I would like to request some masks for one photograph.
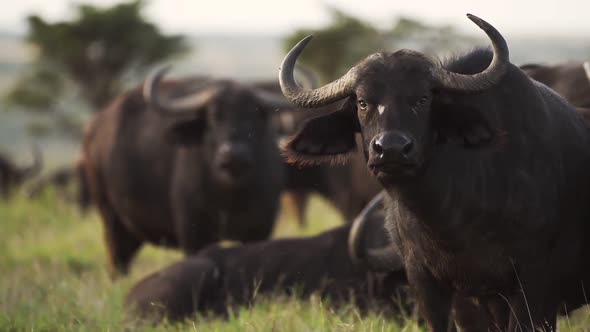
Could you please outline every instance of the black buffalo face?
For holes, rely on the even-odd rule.
[[[359,131],[363,137],[363,150],[367,159],[367,166],[383,185],[387,186],[416,177],[425,170],[435,145],[451,139],[467,147],[480,146],[489,142],[493,137],[493,130],[483,115],[468,105],[457,106],[451,99],[454,95],[475,94],[489,89],[501,80],[509,64],[507,45],[498,31],[486,22],[472,15],[467,16],[486,32],[492,41],[494,52],[488,67],[476,73],[462,73],[452,72],[443,67],[436,61],[418,52],[403,50],[392,53],[379,53],[371,55],[352,68],[342,77],[318,89],[306,90],[296,85],[293,76],[293,68],[297,58],[312,36],[305,38],[290,51],[283,61],[279,78],[284,95],[299,107],[316,108],[347,98],[339,111],[312,119],[281,147],[290,161],[299,163],[342,162],[356,147],[354,136]]]
[[[268,144],[274,144],[273,131],[270,116],[272,110],[281,106],[280,102],[269,97],[269,94],[259,93],[256,88],[229,80],[205,80],[190,95],[165,104],[157,99],[152,91],[146,92],[146,97],[155,107],[172,120],[168,130],[173,143],[189,148],[197,147],[203,150],[204,162],[209,169],[213,180],[224,188],[236,188],[247,184],[253,177],[255,165],[261,163],[270,150]],[[163,73],[158,72],[147,87],[156,87]]]
[[[217,96],[206,105],[202,115],[204,123],[203,128],[203,147],[210,161],[211,170],[216,181],[225,186],[231,187],[240,185],[246,182],[252,173],[255,163],[259,158],[271,137],[270,107],[256,97],[252,92],[245,88],[229,84]]]
[[[416,175],[423,167],[432,137],[430,127],[430,107],[433,97],[433,87],[428,60],[412,52],[400,51],[395,53],[381,54],[374,55],[368,63],[359,69],[360,80],[355,91],[356,101],[356,112],[363,138],[363,148],[368,158],[368,168],[379,178],[391,178],[410,177]]]

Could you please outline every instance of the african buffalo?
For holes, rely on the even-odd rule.
[[[270,235],[273,228],[283,182],[283,169],[274,131],[270,123],[270,115],[276,107],[287,106],[283,96],[269,93],[235,81],[203,78],[160,83],[165,71],[159,69],[144,82],[143,95],[139,87],[121,95],[95,117],[85,131],[83,149],[84,169],[91,195],[102,217],[111,266],[119,273],[126,273],[133,256],[143,242],[180,248],[186,253],[195,253],[209,244],[224,239],[247,242],[264,240]]]
[[[401,296],[404,304],[409,303],[404,290],[406,283],[403,267],[399,265],[392,271],[372,272],[367,270],[364,264],[367,250],[366,245],[385,247],[390,244],[383,230],[382,195],[375,197],[352,225],[345,225],[313,237],[273,240],[228,248],[214,246],[204,249],[197,255],[183,260],[148,276],[136,284],[126,297],[126,307],[132,307],[139,316],[157,320],[165,316],[171,319],[184,318],[198,311],[202,313],[209,311],[225,316],[234,306],[251,304],[257,296],[265,294],[294,294],[304,296],[317,292],[331,304],[336,305],[353,301],[362,309],[367,309],[370,304],[377,304],[377,308],[392,308],[395,304],[396,293]],[[396,260],[401,264],[401,257]]]
[[[579,115],[563,98],[510,63],[508,47],[502,35],[485,21],[468,14],[469,19],[485,31],[492,42],[493,51],[478,49],[442,62],[410,50],[373,54],[352,68],[342,77],[318,89],[306,90],[296,85],[292,78],[292,70],[297,58],[311,37],[305,38],[288,53],[281,66],[280,81],[284,95],[296,105],[311,108],[346,99],[341,110],[311,120],[282,147],[292,162],[313,163],[341,161],[356,148],[355,133],[361,132],[368,167],[386,190],[387,227],[402,254],[407,275],[424,317],[431,331],[448,331],[453,297],[473,298],[490,312],[489,328],[513,331],[518,329],[555,328],[557,311],[564,301],[577,304],[573,294],[582,295],[584,283],[590,284],[587,262],[590,258],[590,174],[590,131]]]
[[[552,65],[527,64],[520,67],[525,73],[534,79],[546,85],[554,90],[569,101],[572,105],[583,108],[590,109],[590,61],[583,63],[571,63]]]
[[[21,185],[25,181],[39,174],[42,168],[43,160],[40,150],[35,144],[32,151],[33,159],[32,165],[25,167],[20,167],[16,165],[8,158],[4,156],[0,156],[0,196],[5,199],[7,199],[17,186]]]

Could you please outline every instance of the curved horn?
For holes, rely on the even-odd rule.
[[[357,79],[356,67],[352,67],[345,75],[340,78],[317,89],[306,90],[301,88],[296,82],[293,75],[296,60],[313,36],[309,35],[303,39],[291,49],[285,57],[279,69],[279,81],[283,94],[293,103],[301,107],[312,108],[326,105],[341,99],[352,93]]]
[[[143,86],[143,92],[144,100],[156,110],[164,114],[184,114],[202,107],[218,94],[220,90],[219,86],[210,85],[210,81],[205,79],[194,87],[198,91],[188,96],[172,101],[164,101],[160,99],[158,88],[163,77],[170,68],[170,66],[164,66],[164,67],[154,70],[146,80]]]
[[[443,88],[465,92],[477,92],[482,91],[491,87],[498,83],[506,72],[509,64],[509,51],[505,40],[501,34],[491,25],[485,21],[474,15],[468,14],[466,16],[485,32],[488,36],[492,43],[494,53],[492,61],[486,69],[479,73],[471,75],[467,75],[450,72],[439,66],[433,68],[433,76]]]
[[[374,271],[383,272],[404,270],[404,265],[402,257],[395,243],[391,243],[385,247],[372,249],[364,249],[368,246],[365,243],[366,223],[370,214],[377,208],[379,204],[383,204],[383,200],[385,195],[385,191],[381,191],[364,208],[353,222],[349,235],[348,242],[349,254],[354,264],[359,265],[364,264]]]
[[[587,61],[583,63],[583,67],[587,77],[590,82],[590,62],[588,61]]]
[[[32,151],[33,161],[31,165],[20,170],[21,178],[24,179],[32,177],[38,175],[42,169],[43,165],[43,157],[40,149],[37,144],[32,144]]]

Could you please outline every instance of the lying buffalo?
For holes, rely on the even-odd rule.
[[[126,297],[126,307],[132,307],[139,316],[157,320],[165,316],[170,319],[181,319],[198,312],[211,312],[224,316],[236,306],[252,304],[256,296],[274,294],[306,296],[315,292],[334,305],[353,302],[366,310],[370,304],[378,304],[377,308],[393,307],[399,298],[395,295],[402,295],[402,303],[408,304],[404,289],[405,277],[399,256],[394,270],[385,272],[370,272],[364,263],[375,264],[370,258],[374,249],[363,247],[368,244],[382,248],[390,244],[383,231],[382,197],[378,196],[366,208],[352,226],[346,225],[309,238],[280,239],[230,248],[212,247],[205,249],[195,256],[187,258],[145,278],[135,285]]]
[[[222,239],[250,242],[267,239],[273,228],[283,182],[283,170],[270,115],[277,107],[286,106],[284,97],[233,81],[202,78],[161,82],[164,71],[160,70],[149,77],[142,88],[136,88],[118,97],[92,120],[85,133],[83,149],[84,168],[91,195],[102,217],[106,241],[112,266],[118,273],[126,273],[131,260],[143,242],[180,248],[186,253],[195,253],[207,245]]]
[[[311,120],[283,147],[292,162],[315,163],[341,161],[356,148],[355,133],[361,133],[368,166],[386,190],[387,227],[402,254],[408,279],[430,331],[449,331],[452,298],[473,299],[485,309],[489,329],[516,331],[520,327],[528,331],[538,328],[555,330],[556,316],[562,303],[579,306],[584,285],[590,282],[587,263],[590,258],[590,213],[588,203],[590,199],[590,132],[579,115],[564,99],[544,85],[529,78],[522,70],[510,63],[508,47],[500,33],[486,22],[472,15],[467,15],[492,39],[493,51],[478,49],[442,62],[410,50],[372,54],[334,82],[313,90],[302,89],[292,80],[292,68],[310,37],[305,38],[288,53],[281,67],[280,81],[284,94],[298,106],[312,108],[345,99],[345,103],[340,110]],[[459,317],[462,309],[456,308]]]
[[[32,165],[25,167],[20,167],[14,164],[8,157],[0,156],[0,197],[7,199],[14,190],[25,181],[39,174],[42,168],[43,162],[41,152],[37,146],[33,146],[33,161]]]
[[[520,67],[527,75],[551,88],[568,100],[573,105],[578,107],[590,109],[590,61],[583,63],[569,63],[553,65],[527,64]]]

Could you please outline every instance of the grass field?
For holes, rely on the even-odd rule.
[[[235,311],[229,320],[216,320],[197,317],[178,324],[163,323],[154,327],[134,320],[122,311],[122,302],[125,294],[132,284],[144,276],[180,258],[178,252],[147,246],[143,248],[136,260],[130,276],[114,282],[107,276],[105,251],[102,241],[102,232],[97,214],[93,212],[83,218],[74,207],[64,202],[51,193],[47,193],[41,198],[32,202],[18,195],[8,202],[0,202],[0,331],[247,331],[423,331],[413,319],[407,318],[397,322],[376,314],[361,316],[354,307],[346,307],[335,311],[326,306],[316,295],[307,300],[300,300],[284,297],[259,299],[255,306]],[[285,204],[274,237],[314,234],[339,224],[341,219],[329,206],[319,199],[313,199],[308,215],[309,227],[300,230],[290,212],[289,204]],[[590,324],[590,312],[585,308],[574,315],[560,320],[560,331],[587,331]]]

